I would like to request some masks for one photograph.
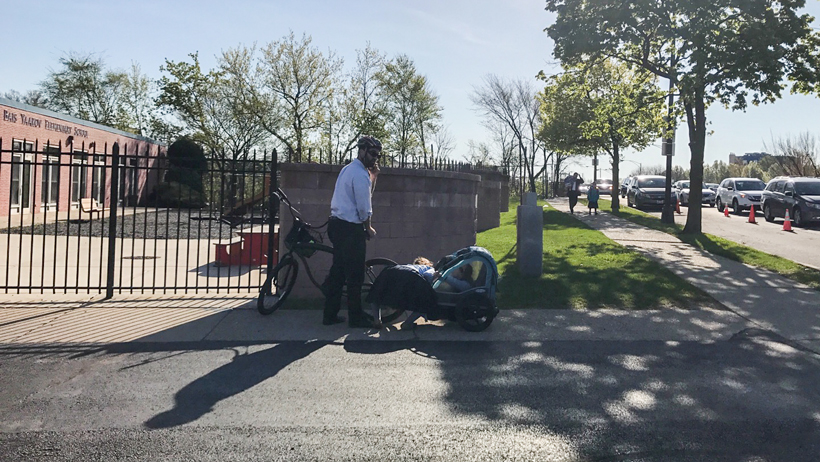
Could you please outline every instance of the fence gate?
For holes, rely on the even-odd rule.
[[[26,140],[9,143],[0,142],[0,252],[6,256],[6,265],[0,265],[0,290],[4,293],[129,293],[208,292],[256,292],[262,283],[268,259],[275,259],[275,228],[270,210],[270,193],[276,185],[276,153],[253,153],[242,159],[169,159],[161,150],[129,151],[129,146],[65,146]]]

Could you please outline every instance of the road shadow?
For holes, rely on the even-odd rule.
[[[307,356],[326,345],[328,342],[312,341],[308,342],[285,342],[253,353],[245,354],[236,353],[230,362],[210,372],[187,385],[174,395],[175,407],[151,418],[144,423],[145,427],[151,429],[171,428],[193,422],[211,411],[217,403],[240,393],[272,377],[289,365]]]
[[[513,433],[522,432],[534,441],[544,438],[573,449],[575,457],[567,460],[612,461],[702,461],[769,460],[814,461],[820,450],[820,393],[816,384],[820,378],[820,361],[818,355],[769,332],[749,328],[722,342],[605,341],[467,342],[406,340],[382,342],[345,341],[345,351],[360,354],[384,354],[407,350],[436,362],[446,389],[443,399],[452,413]],[[557,455],[544,446],[544,454]]]

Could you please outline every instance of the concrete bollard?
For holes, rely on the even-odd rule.
[[[536,277],[542,275],[543,236],[543,208],[537,205],[537,195],[531,192],[524,195],[523,204],[517,207],[517,262],[519,271],[523,276]]]

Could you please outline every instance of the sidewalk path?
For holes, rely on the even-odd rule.
[[[757,268],[705,252],[683,242],[669,234],[644,227],[606,213],[589,216],[584,208],[580,208],[584,213],[576,212],[575,216],[591,228],[601,231],[609,238],[631,249],[638,251],[659,262],[679,276],[705,292],[756,327],[767,330],[816,350],[820,348],[820,292],[764,269]],[[549,199],[550,205],[560,211],[570,213],[567,198]]]

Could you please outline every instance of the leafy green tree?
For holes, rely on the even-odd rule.
[[[426,154],[425,137],[440,117],[441,108],[438,104],[438,96],[434,94],[425,76],[419,74],[413,61],[406,55],[401,54],[386,63],[383,71],[378,75],[381,91],[384,95],[387,109],[387,130],[390,135],[389,148],[395,151],[397,159],[402,164],[416,158],[419,151]]]
[[[387,117],[386,99],[383,95],[378,76],[383,71],[386,57],[368,43],[365,49],[357,51],[357,59],[354,67],[347,76],[347,85],[336,90],[329,102],[322,132],[322,145],[328,153],[327,160],[331,163],[340,163],[352,157],[359,137],[366,134],[371,135],[383,140],[388,138],[385,126]]]
[[[191,62],[175,62],[168,60],[161,70],[168,73],[159,80],[159,96],[156,103],[178,119],[183,134],[204,145],[209,156],[219,164],[225,175],[216,182],[220,189],[217,196],[223,199],[228,209],[232,210],[240,196],[247,193],[244,187],[246,165],[243,161],[253,156],[255,148],[269,136],[258,120],[246,114],[243,96],[246,92],[245,82],[219,68],[204,74],[198,60],[198,54],[190,54]]]
[[[159,81],[159,95],[157,99],[158,106],[165,109],[178,120],[182,132],[194,140],[202,143],[213,158],[222,161],[234,162],[248,157],[253,149],[267,137],[267,133],[255,119],[248,116],[242,103],[245,90],[244,83],[220,69],[204,73],[199,63],[197,52],[189,55],[192,62],[175,62],[168,60],[161,70],[169,75],[163,75]]]
[[[123,87],[127,78],[125,73],[106,69],[104,60],[91,54],[81,54],[71,53],[59,59],[60,67],[56,70],[50,70],[45,80],[40,83],[40,90],[44,96],[47,108],[80,118],[105,125],[123,129],[129,129],[124,123]]]
[[[751,178],[757,178],[761,179],[766,182],[770,179],[766,173],[761,167],[758,162],[750,162],[744,166],[741,176]]]
[[[689,132],[692,196],[684,233],[701,232],[701,191],[706,130],[706,108],[716,102],[735,109],[744,110],[750,99],[753,104],[775,101],[786,87],[786,78],[797,81],[796,90],[807,91],[814,89],[819,81],[818,54],[820,39],[810,26],[811,16],[796,12],[804,6],[804,0],[784,2],[772,0],[715,0],[707,3],[688,0],[634,0],[626,3],[620,0],[546,0],[546,10],[557,14],[555,23],[546,29],[555,43],[554,55],[563,62],[571,65],[609,57],[639,66],[669,81],[680,97]]]
[[[255,48],[240,47],[223,54],[222,61],[223,69],[243,84],[245,91],[242,102],[245,112],[258,123],[284,147],[290,161],[299,162],[306,160],[308,151],[318,138],[325,124],[326,111],[331,103],[334,91],[338,84],[342,61],[331,52],[326,55],[312,46],[312,37],[304,35],[299,39],[291,32],[281,40],[272,42],[262,48],[260,58],[256,59]]]
[[[557,140],[556,148],[565,151],[598,152],[603,151],[607,153],[612,167],[612,184],[619,184],[621,151],[626,148],[643,149],[661,134],[663,122],[662,115],[664,93],[659,90],[652,75],[647,72],[635,71],[627,66],[610,60],[603,60],[590,65],[564,69],[564,73],[548,79],[540,74],[549,84],[539,96],[542,106],[543,125],[541,132],[545,139]],[[613,194],[612,203],[613,210],[619,210],[619,197]]]

